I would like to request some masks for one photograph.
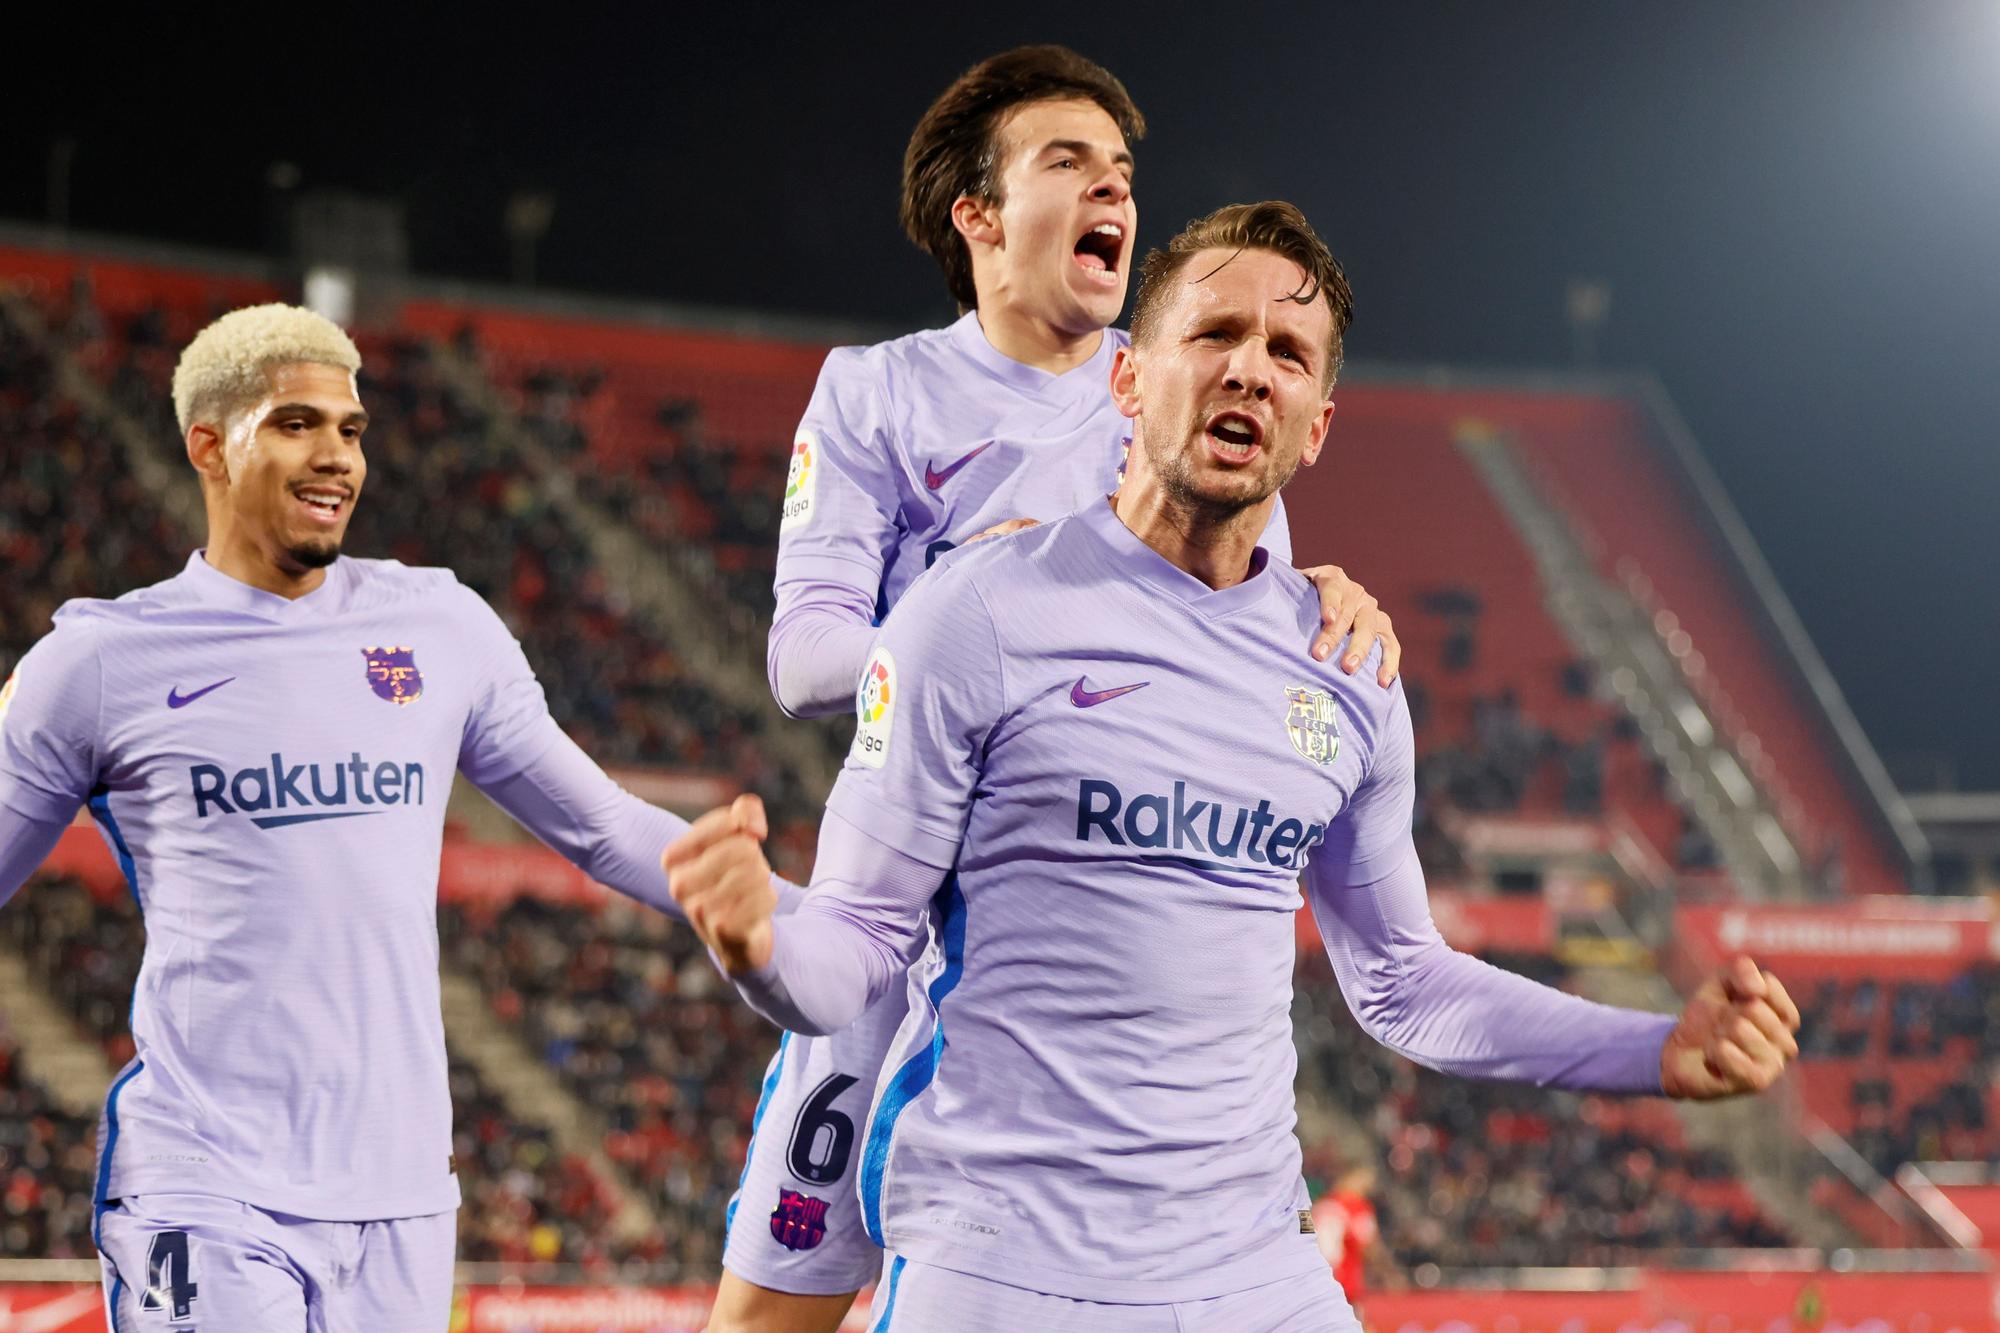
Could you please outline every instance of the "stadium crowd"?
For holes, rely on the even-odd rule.
[[[91,1234],[95,1164],[95,1119],[65,1111],[31,1075],[19,1048],[0,1023],[0,1255],[84,1260],[94,1256]]]
[[[1979,963],[1942,982],[1824,978],[1801,989],[1802,1032],[1801,1053],[1809,1077],[1815,1077],[1814,1063],[1850,1061],[1860,1070],[1848,1085],[1849,1141],[1878,1172],[1890,1177],[1902,1163],[1941,1160],[2000,1160],[2000,1138],[1992,1133],[2000,1107],[2000,964]],[[1902,1071],[1947,1065],[1946,1077],[1922,1092]]]
[[[720,979],[692,933],[656,913],[615,902],[600,910],[555,906],[524,896],[501,909],[447,908],[442,922],[448,962],[478,979],[495,1015],[517,1026],[526,1040],[606,1122],[606,1151],[645,1192],[665,1227],[650,1258],[676,1276],[692,1279],[712,1275],[719,1265],[722,1219],[740,1169],[765,1062],[776,1045],[776,1033],[744,1008]]]
[[[1383,1154],[1379,1198],[1383,1238],[1401,1267],[1455,1268],[1659,1262],[1682,1250],[1787,1245],[1787,1236],[1741,1192],[1726,1186],[1732,1169],[1720,1155],[1680,1145],[1670,1121],[1627,1112],[1643,1103],[1447,1077],[1413,1064],[1370,1039],[1347,1012],[1327,958],[1307,950],[1298,961],[1296,1023],[1301,1087],[1337,1105],[1368,1130]],[[1549,984],[1562,985],[1564,970],[1550,959],[1495,954],[1488,960]],[[1307,1143],[1308,1162],[1323,1178],[1333,1175],[1332,1145]]]

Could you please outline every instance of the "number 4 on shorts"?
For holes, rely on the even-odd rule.
[[[187,1232],[180,1230],[158,1232],[153,1238],[148,1256],[146,1285],[141,1302],[141,1309],[149,1312],[169,1309],[169,1322],[182,1322],[192,1318],[192,1306],[198,1294],[198,1288],[192,1277]]]

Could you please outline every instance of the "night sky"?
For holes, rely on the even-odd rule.
[[[75,138],[69,221],[77,228],[252,250],[270,240],[270,164],[294,163],[302,185],[375,192],[404,200],[417,271],[495,281],[508,274],[501,210],[517,188],[551,191],[557,208],[538,260],[543,286],[917,328],[951,315],[937,272],[900,237],[894,205],[902,144],[925,104],[968,63],[1021,41],[1065,41],[1119,73],[1152,123],[1137,156],[1142,244],[1225,201],[1278,196],[1300,203],[1343,260],[1358,295],[1351,359],[1491,368],[1563,367],[1572,356],[1562,297],[1571,276],[1602,277],[1614,292],[1602,364],[1656,372],[1680,407],[1879,750],[1946,760],[1966,788],[2000,788],[2000,599],[1993,587],[2000,400],[2000,0],[1871,3],[873,6],[780,20],[778,6],[545,7],[528,27],[481,9],[289,8],[201,31],[183,8],[153,29],[121,20],[14,46],[0,138],[0,218],[43,219],[51,140]]]

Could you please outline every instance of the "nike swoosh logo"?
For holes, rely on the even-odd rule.
[[[229,677],[185,695],[181,695],[176,688],[171,686],[167,702],[170,709],[179,709],[191,703],[233,681],[235,677]]]
[[[926,462],[925,481],[928,488],[934,491],[942,487],[946,482],[969,462],[990,447],[995,442],[990,440],[975,448],[941,470]]]
[[[1146,687],[1151,682],[1141,682],[1099,691],[1092,691],[1086,688],[1086,677],[1080,677],[1070,691],[1070,699],[1073,705],[1079,708],[1088,708]]]

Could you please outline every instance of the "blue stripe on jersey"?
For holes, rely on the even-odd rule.
[[[89,809],[112,843],[123,874],[135,903],[143,914],[144,906],[139,889],[134,858],[110,810],[108,802],[108,788],[100,786],[90,794]]]
[[[907,1261],[904,1256],[897,1255],[890,1266],[885,1303],[869,1333],[889,1333],[890,1325],[894,1309],[899,1281]]]
[[[753,1116],[750,1140],[746,1148],[745,1163],[739,1178],[738,1186],[727,1207],[725,1218],[725,1245],[750,1171],[755,1149],[755,1138],[779,1080],[791,1033],[787,1031],[781,1034],[780,1044],[764,1080]]]
[[[93,1191],[93,1242],[102,1253],[102,1217],[107,1204],[112,1161],[120,1131],[117,1107],[117,1101],[125,1087],[144,1067],[143,1060],[135,1059],[131,1066],[113,1083],[107,1096],[105,1138]]]
[[[119,1306],[123,1293],[122,1277],[118,1275],[114,1267],[112,1287],[107,1300],[109,1315],[110,1333],[124,1333],[118,1315]]]
[[[948,876],[933,902],[943,943],[945,966],[928,988],[929,1002],[937,1015],[931,1040],[908,1058],[881,1094],[873,1118],[862,1163],[860,1181],[864,1228],[876,1246],[885,1246],[880,1214],[882,1188],[895,1122],[906,1106],[930,1086],[946,1043],[941,1010],[943,999],[956,987],[962,974],[965,933],[965,902],[955,870]]]

